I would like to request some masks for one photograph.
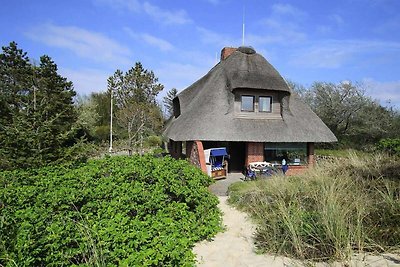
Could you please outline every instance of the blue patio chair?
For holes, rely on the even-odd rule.
[[[250,180],[254,180],[256,179],[256,175],[255,171],[251,170],[250,166],[247,166],[245,173],[245,181]]]

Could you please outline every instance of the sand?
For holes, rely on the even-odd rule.
[[[253,237],[256,227],[250,220],[246,214],[235,209],[227,204],[227,196],[218,196],[220,202],[219,207],[223,213],[223,222],[227,230],[216,235],[212,241],[203,241],[197,244],[193,250],[197,257],[198,266],[211,267],[254,267],[269,266],[273,267],[292,266],[306,266],[299,261],[283,257],[276,257],[272,255],[260,255],[255,253],[255,249],[253,241]],[[350,263],[320,263],[314,265],[316,266],[369,266],[373,267],[384,266],[400,266],[400,259],[398,255],[393,255],[388,254],[379,256],[362,256],[355,257]]]
[[[251,223],[247,215],[228,205],[226,201],[228,197],[226,196],[219,196],[220,202],[219,207],[223,213],[223,222],[226,227],[226,231],[218,234],[215,237],[212,241],[203,241],[197,244],[193,250],[197,257],[198,266],[208,266],[213,267],[224,266],[228,267],[265,266],[293,266],[291,259],[286,259],[282,257],[259,255],[254,252],[253,238],[253,234],[255,230],[255,225]]]

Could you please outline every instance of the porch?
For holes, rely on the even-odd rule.
[[[176,158],[188,158],[192,164],[200,168],[207,174],[206,162],[204,154],[204,150],[212,148],[225,147],[229,155],[227,162],[227,168],[228,173],[243,173],[249,163],[266,161],[276,165],[280,165],[284,159],[290,167],[286,175],[294,175],[302,172],[314,164],[314,143],[294,143],[278,143],[256,142],[232,142],[210,141],[201,141],[175,142],[171,141],[169,149],[171,155]]]

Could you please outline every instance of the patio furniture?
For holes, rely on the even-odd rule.
[[[272,164],[268,162],[253,162],[249,164],[248,169],[255,174],[255,178],[260,177],[268,177],[270,176],[278,173],[278,171],[274,164]]]
[[[221,147],[219,148],[213,148],[204,150],[205,157],[207,170],[208,175],[213,178],[216,179],[226,178],[227,174],[227,167],[225,158],[228,156],[227,152],[225,147]]]
[[[256,178],[256,172],[251,169],[250,166],[247,166],[246,171],[245,169],[245,174],[244,181],[246,181],[255,180]]]

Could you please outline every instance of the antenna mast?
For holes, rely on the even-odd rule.
[[[242,30],[242,46],[244,46],[245,42],[245,6],[243,6],[243,15]]]

